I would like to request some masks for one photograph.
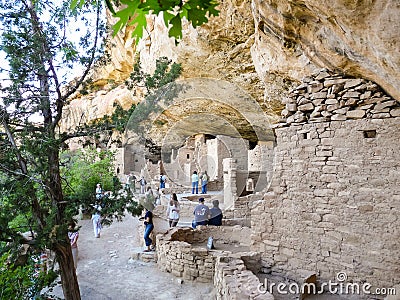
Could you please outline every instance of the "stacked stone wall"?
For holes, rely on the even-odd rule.
[[[217,299],[228,300],[256,299],[259,300],[274,300],[274,296],[267,292],[264,293],[259,289],[260,281],[253,272],[247,269],[243,260],[239,258],[226,256],[220,256],[216,258],[215,270],[214,283],[217,293]]]
[[[400,116],[400,103],[384,93],[384,92],[376,83],[362,79],[357,79],[345,78],[340,75],[335,75],[323,70],[312,77],[305,78],[302,84],[293,90],[285,100],[285,109],[281,112],[286,126],[295,123],[337,121],[343,121],[351,119],[358,119],[367,118],[380,119]]]
[[[273,179],[270,191],[262,200],[254,202],[251,221],[253,249],[262,252],[262,269],[264,273],[279,274],[298,279],[302,270],[314,271],[322,281],[333,280],[338,272],[345,272],[349,282],[367,282],[378,287],[390,287],[400,282],[400,216],[400,154],[399,150],[400,124],[398,102],[383,94],[375,84],[357,79],[332,78],[323,71],[319,82],[318,76],[302,85],[294,91],[286,106],[287,122],[275,130],[276,142]]]
[[[209,282],[213,282],[216,289],[216,299],[257,299],[274,300],[273,296],[270,294],[258,289],[260,282],[255,273],[259,272],[260,260],[260,254],[253,252],[232,253],[231,251],[219,250],[209,250],[205,247],[209,236],[213,236],[220,240],[225,239],[225,242],[236,244],[240,243],[240,240],[249,241],[242,235],[249,236],[249,232],[244,232],[241,236],[233,233],[240,231],[240,226],[228,227],[214,227],[200,226],[195,230],[188,228],[174,228],[167,233],[157,235],[157,263],[160,269],[189,281]]]

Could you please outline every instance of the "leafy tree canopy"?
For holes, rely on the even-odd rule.
[[[178,41],[182,38],[182,19],[186,19],[192,24],[194,28],[208,22],[210,16],[218,16],[219,12],[216,7],[218,6],[218,1],[214,0],[188,0],[186,1],[178,0],[105,0],[106,5],[115,17],[119,19],[113,26],[114,35],[124,27],[128,25],[136,27],[132,34],[136,39],[136,43],[143,37],[143,33],[146,29],[147,23],[146,16],[150,14],[162,15],[164,22],[168,29],[169,36]],[[85,0],[71,0],[71,8],[81,7],[85,4]],[[115,6],[120,9],[115,10]]]

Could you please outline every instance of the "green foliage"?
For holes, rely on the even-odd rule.
[[[140,135],[143,135],[145,131],[142,127],[142,122],[148,119],[150,114],[156,112],[160,112],[161,108],[157,102],[159,99],[158,95],[163,88],[168,86],[167,91],[163,92],[165,96],[170,95],[172,99],[176,94],[173,86],[167,85],[174,82],[180,75],[182,70],[180,65],[182,64],[174,63],[166,57],[161,57],[156,60],[156,67],[154,73],[151,75],[144,72],[141,67],[139,59],[134,67],[129,79],[125,83],[128,89],[133,89],[134,87],[141,86],[145,88],[145,100],[140,103],[130,115],[129,130],[132,130]],[[164,97],[166,100],[168,97]]]
[[[26,264],[22,265],[15,265],[9,262],[10,253],[5,253],[0,256],[0,299],[41,299],[39,295],[42,289],[48,286],[52,286],[58,274],[52,270],[48,270],[40,269],[44,266],[38,265],[39,259],[37,256],[33,255],[29,257]]]
[[[4,253],[0,258],[0,299],[29,299],[32,294],[32,289],[34,288],[35,284],[32,279],[34,270],[32,265],[20,266],[16,266],[10,265],[6,262],[10,253]]]
[[[65,198],[77,203],[94,203],[96,183],[101,183],[103,190],[112,190],[113,186],[113,169],[114,153],[106,150],[85,149],[74,152],[64,152],[61,156],[61,165],[62,163],[61,174],[64,179],[64,194]]]
[[[156,60],[155,72],[151,75],[146,73],[142,70],[140,60],[136,62],[133,68],[133,72],[131,73],[129,79],[125,83],[128,89],[133,89],[135,86],[142,85],[146,88],[146,95],[153,94],[161,87],[169,83],[173,82],[180,76],[182,71],[181,64],[176,63],[172,63],[172,61],[166,57],[161,57]]]
[[[169,30],[169,36],[178,41],[182,38],[182,18],[188,20],[194,28],[208,22],[210,16],[219,16],[219,10],[217,10],[218,2],[215,0],[186,0],[188,1],[174,0],[105,0],[107,6],[115,17],[119,19],[113,27],[114,35],[124,27],[128,25],[135,26],[132,36],[138,41],[143,37],[143,33],[147,25],[146,16],[150,14],[163,15],[164,22]],[[74,8],[78,6],[83,6],[84,1],[72,0],[70,7]],[[123,8],[115,12],[114,5],[119,6],[122,4]]]
[[[123,190],[119,181],[114,181],[115,175],[113,171],[114,167],[114,152],[106,150],[85,149],[74,152],[64,152],[61,157],[62,166],[61,170],[64,181],[64,193],[70,204],[68,211],[71,218],[78,214],[78,208],[82,207],[85,213],[91,214],[96,206],[100,205],[102,208],[102,219],[104,224],[109,224],[115,219],[120,220],[123,216],[126,210],[136,216],[141,214],[143,208],[133,196],[132,194],[128,194]],[[100,201],[96,199],[95,194],[96,183],[101,184],[103,190],[106,191],[106,196]]]
[[[53,249],[58,257],[61,255],[71,257],[67,240],[67,225],[74,210],[74,200],[64,197],[61,181],[59,154],[67,139],[78,136],[88,135],[92,131],[60,133],[58,125],[62,117],[63,109],[68,102],[69,96],[78,91],[89,70],[103,53],[101,47],[105,29],[101,16],[102,2],[91,1],[95,5],[84,5],[82,9],[84,13],[78,17],[76,11],[70,9],[65,1],[52,0],[30,1],[17,0],[13,1],[0,1],[0,50],[8,62],[1,65],[0,70],[5,83],[0,86],[0,251],[0,255],[10,249],[10,262],[19,257],[20,244],[28,244],[31,250]],[[78,285],[70,264],[61,259],[58,264],[71,281],[67,286],[63,280],[65,298],[75,298]],[[78,77],[71,83],[71,75],[79,64],[83,76]],[[28,241],[22,237],[21,232],[35,232],[34,238]],[[19,288],[25,286],[28,277],[21,275],[21,283]],[[48,280],[43,278],[43,284],[48,284]],[[15,297],[1,297],[3,299],[14,299]],[[11,277],[20,275],[15,272]],[[8,272],[4,268],[2,275]],[[78,20],[81,25],[76,27]],[[11,268],[9,271],[20,270]]]
[[[118,102],[114,102],[113,106],[115,107],[112,115],[110,116],[106,115],[101,118],[94,121],[90,126],[95,127],[104,131],[107,130],[116,131],[120,133],[125,132],[126,126],[128,122],[130,116],[134,111],[136,109],[136,105],[134,103],[128,110],[124,110]]]

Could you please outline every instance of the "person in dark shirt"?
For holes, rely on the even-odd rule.
[[[222,224],[222,217],[223,219],[222,211],[219,207],[219,201],[217,200],[213,200],[213,206],[210,210],[210,218],[208,222],[208,225],[221,226]]]
[[[150,235],[153,229],[154,229],[153,220],[153,215],[151,211],[146,209],[146,213],[144,217],[144,223],[145,227],[144,236],[145,244],[147,248],[147,249],[144,250],[144,252],[148,252],[151,251],[152,241],[152,240],[150,237]]]
[[[209,217],[209,207],[204,204],[205,200],[202,196],[200,199],[199,197],[199,204],[195,207],[194,212],[194,219],[192,222],[192,228],[194,228],[194,229],[199,225],[207,225]]]

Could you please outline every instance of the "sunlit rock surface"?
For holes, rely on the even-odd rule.
[[[145,72],[150,73],[154,70],[155,61],[158,57],[165,56],[182,64],[183,72],[182,79],[204,77],[224,80],[236,85],[252,96],[266,114],[270,123],[278,122],[283,106],[282,102],[289,90],[299,84],[301,79],[323,68],[344,75],[371,80],[379,85],[396,100],[400,100],[399,50],[399,22],[400,2],[393,0],[374,1],[316,0],[301,1],[255,0],[253,1],[222,1],[220,6],[221,12],[220,16],[210,19],[209,23],[195,29],[188,25],[184,25],[184,37],[177,47],[171,38],[169,38],[162,19],[154,16],[149,17],[147,35],[136,45],[131,36],[131,27],[119,33],[110,44],[111,59],[106,65],[94,71],[92,75],[93,82],[91,92],[87,95],[77,94],[66,109],[61,127],[67,129],[79,123],[83,115],[88,121],[97,118],[104,114],[110,114],[113,108],[112,103],[116,101],[126,108],[132,103],[141,101],[141,94],[138,90],[135,95],[126,89],[123,83],[130,73],[135,60],[139,56]],[[181,108],[174,108],[173,118],[183,118],[197,112],[199,104],[189,105],[189,98]],[[237,113],[215,102],[213,108],[227,115]]]

